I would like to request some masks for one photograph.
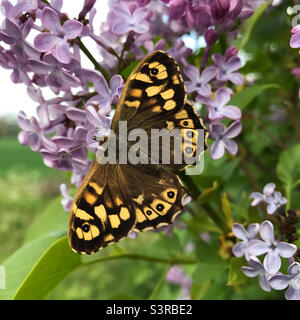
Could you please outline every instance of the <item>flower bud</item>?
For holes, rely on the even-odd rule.
[[[218,37],[218,32],[214,29],[206,29],[204,33],[204,37],[206,42],[208,46],[211,46],[217,41]]]

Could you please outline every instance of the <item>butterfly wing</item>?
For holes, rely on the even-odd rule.
[[[111,165],[100,165],[95,162],[77,193],[71,209],[69,221],[69,242],[72,249],[78,253],[85,254],[91,254],[110,244],[114,243],[127,236],[132,229],[139,231],[156,228],[173,222],[177,214],[182,211],[184,199],[187,195],[177,176],[163,168],[155,166]]]
[[[142,60],[132,72],[128,79],[124,88],[118,105],[112,123],[112,129],[117,131],[119,120],[126,120],[128,123],[128,128],[140,128],[146,121],[155,117],[159,118],[168,114],[173,113],[181,109],[186,101],[186,92],[184,83],[177,64],[167,53],[160,51],[155,51]]]
[[[170,168],[176,170],[182,170],[188,165],[197,164],[201,153],[207,148],[206,142],[208,134],[203,122],[192,105],[186,101],[186,91],[179,67],[175,60],[166,53],[161,51],[155,51],[144,59],[135,69],[128,79],[124,89],[112,123],[112,128],[117,131],[119,120],[126,120],[128,123],[128,130],[137,129],[137,128],[145,130],[149,139],[148,143],[141,147],[140,151],[149,157],[149,162],[164,164]],[[171,140],[163,140],[153,143],[158,151],[159,155],[158,159],[153,159],[151,147],[151,129],[168,129],[169,132],[173,132],[173,136]],[[163,156],[167,151],[170,155],[170,161],[163,162]]]
[[[129,193],[126,187],[126,180],[119,165],[99,165],[96,161],[89,171],[76,195],[70,211],[69,222],[69,230],[68,232],[70,245],[73,250],[79,253],[91,254],[110,244],[118,241],[127,235],[133,227],[136,220],[134,212],[128,204],[131,200],[127,198]]]
[[[99,165],[96,161],[85,178],[75,197],[70,213],[69,224],[69,242],[72,249],[79,253],[92,253],[127,236],[131,230],[141,231],[154,228],[171,223],[182,210],[186,192],[179,179],[175,174],[166,169],[164,165],[152,165],[112,164]],[[198,142],[195,130],[204,128],[203,122],[198,116],[192,106],[186,102],[186,95],[184,83],[177,64],[169,55],[161,51],[156,51],[145,58],[135,69],[130,76],[124,89],[113,119],[111,127],[114,131],[118,131],[119,121],[128,120],[128,129],[140,128],[148,132],[152,129],[162,129],[166,128],[170,131],[175,128],[186,129],[189,134],[182,131],[182,135],[187,135],[193,155]],[[167,167],[178,170],[186,167],[185,163],[179,165],[171,162]],[[174,155],[176,140],[171,147]],[[180,152],[185,153],[184,145]]]
[[[124,175],[126,179],[127,188],[130,193],[130,200],[132,198],[131,209],[135,214],[136,218],[136,222],[134,226],[134,230],[139,231],[154,229],[172,223],[176,217],[183,209],[184,201],[187,196],[187,194],[181,182],[177,176],[163,167],[154,165],[124,165]]]

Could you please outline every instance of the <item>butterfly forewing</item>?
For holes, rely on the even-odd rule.
[[[186,95],[185,86],[177,64],[169,55],[161,51],[155,51],[144,59],[135,69],[129,77],[125,86],[112,123],[112,128],[116,131],[119,120],[126,120],[128,123],[128,128],[139,128],[154,117],[158,118],[166,114],[174,113],[180,109],[184,104],[186,100]]]

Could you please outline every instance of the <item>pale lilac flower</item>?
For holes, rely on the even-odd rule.
[[[300,67],[295,67],[297,68],[293,68],[291,72],[296,78],[299,78],[300,76]]]
[[[29,68],[28,67],[26,63],[23,63],[17,58],[12,50],[9,50],[5,52],[4,51],[0,52],[0,63],[3,68],[13,70],[11,74],[11,81],[16,84],[17,83],[25,83],[26,85],[30,85],[31,81],[28,75]]]
[[[128,235],[128,237],[132,239],[136,239],[137,237],[137,232],[135,231],[131,231]]]
[[[38,58],[39,54],[28,42],[24,40],[24,37],[22,32],[20,28],[16,23],[16,22],[10,19],[5,19],[4,23],[4,28],[0,30],[0,40],[1,40],[10,45],[11,45],[13,51],[18,58],[23,63],[27,62],[28,57],[34,58]]]
[[[150,11],[146,8],[142,7],[135,9],[132,14],[129,9],[125,6],[120,5],[120,6],[113,6],[113,12],[117,15],[118,19],[114,23],[112,26],[112,32],[116,34],[126,34],[132,31],[136,33],[143,34],[149,31],[149,24],[146,18],[150,16],[149,15]]]
[[[87,159],[87,155],[86,140],[87,131],[84,127],[79,125],[73,130],[69,130],[70,134],[67,136],[63,136],[55,135],[51,140],[59,150],[55,152],[43,147],[40,151],[44,159],[44,163],[48,166],[53,168],[57,168],[63,171],[74,171],[75,169],[80,172],[86,172],[87,167],[88,169],[90,163]]]
[[[241,132],[242,128],[240,121],[234,121],[227,129],[222,123],[214,123],[210,125],[210,134],[212,138],[216,140],[211,147],[211,157],[214,159],[219,159],[224,155],[225,149],[230,153],[234,155],[238,152],[238,146],[236,142],[231,139],[235,137]]]
[[[266,254],[263,262],[265,270],[271,274],[276,274],[279,270],[281,265],[281,261],[280,257],[287,258],[292,257],[295,253],[297,249],[296,245],[283,242],[276,241],[274,235],[274,231],[273,224],[269,221],[266,220],[261,224],[259,229],[260,235],[263,240],[255,239],[251,240],[248,245],[248,253],[255,256]]]
[[[215,64],[219,69],[219,71],[217,75],[217,80],[222,81],[230,81],[237,85],[242,85],[244,81],[244,79],[242,75],[236,71],[241,68],[241,60],[237,56],[233,56],[226,60],[226,58],[219,54],[213,54],[212,58]]]
[[[85,18],[86,14],[92,10],[96,1],[97,0],[85,0],[84,3],[83,7],[80,13],[79,14],[79,18],[81,19]]]
[[[201,27],[206,28],[210,26],[211,22],[211,15],[209,9],[209,7],[204,5],[198,4],[193,5],[193,1],[179,0],[172,0],[168,3],[170,4],[169,18],[177,20],[183,18],[185,19],[187,24],[191,28],[195,27],[196,25],[200,25]]]
[[[99,72],[93,71],[86,76],[87,80],[93,83],[95,89],[98,94],[92,97],[88,100],[86,104],[88,105],[93,102],[97,102],[99,105],[100,112],[102,115],[106,115],[110,113],[111,109],[111,104],[116,97],[120,97],[123,87],[123,78],[119,75],[115,75],[111,78],[109,87],[103,76]]]
[[[247,250],[248,245],[251,239],[255,238],[255,237],[259,230],[259,224],[257,223],[250,224],[246,230],[243,225],[242,225],[238,223],[234,223],[232,230],[235,236],[242,241],[239,242],[235,244],[232,250],[234,255],[237,257],[241,257],[245,254],[246,259],[249,260],[250,256]]]
[[[69,91],[71,87],[79,87],[80,83],[79,79],[68,72],[64,69],[62,64],[51,54],[45,54],[42,61],[35,60],[29,59],[28,63],[28,67],[36,74],[45,76],[45,82],[51,87],[56,88],[60,90]]]
[[[71,208],[72,202],[73,204],[73,199],[70,194],[66,184],[60,184],[60,191],[62,196],[61,203],[65,211],[69,212]]]
[[[208,84],[216,75],[218,71],[217,67],[212,66],[205,68],[201,73],[200,75],[199,70],[199,69],[194,66],[190,65],[187,65],[184,69],[184,71],[185,75],[191,80],[185,82],[187,91],[188,93],[196,91],[200,96],[206,97],[210,97],[211,95],[211,88],[209,84]]]
[[[28,12],[36,10],[38,7],[38,0],[19,0],[17,4],[13,5],[9,2],[11,1],[3,0],[2,1],[0,5],[0,9],[3,15],[7,18],[17,19],[21,16],[23,12]]]
[[[175,61],[180,62],[185,66],[189,63],[186,60],[187,56],[188,56],[192,53],[192,49],[186,47],[183,41],[184,40],[180,40],[178,41],[177,41],[175,46],[174,46],[168,50],[167,49],[167,53],[169,53]]]
[[[291,29],[292,36],[290,40],[290,46],[293,48],[299,48],[300,46],[300,25],[298,25]]]
[[[274,214],[279,208],[287,203],[287,199],[286,198],[282,196],[280,192],[273,192],[275,193],[271,196],[267,196],[266,199],[267,204],[268,202],[267,209],[267,213],[270,214]]]
[[[243,273],[247,276],[252,278],[258,276],[259,278],[259,283],[261,287],[264,291],[270,292],[271,290],[270,284],[269,284],[268,280],[271,275],[271,274],[266,271],[263,265],[260,260],[256,257],[255,256],[251,256],[249,261],[248,262],[248,266],[243,266],[242,269]]]
[[[193,283],[191,278],[185,274],[185,272],[178,266],[172,266],[168,272],[166,276],[166,280],[170,283],[177,284],[181,285],[181,296],[177,299],[182,300],[190,300],[190,291],[192,284]]]
[[[42,23],[45,28],[51,31],[52,33],[44,32],[36,36],[34,40],[34,45],[36,49],[42,52],[50,52],[62,63],[66,63],[66,64],[71,62],[71,54],[69,48],[68,40],[73,39],[79,36],[82,30],[83,24],[76,20],[67,20],[62,26],[61,24],[59,15],[52,9],[48,7],[43,9],[41,17]]]
[[[207,106],[208,110],[208,116],[210,120],[214,120],[223,119],[224,117],[229,118],[235,120],[239,120],[241,117],[241,112],[239,108],[235,106],[227,105],[231,98],[231,90],[227,88],[220,88],[216,91],[215,95],[215,99],[213,100],[212,98],[203,96],[197,96],[196,100],[201,103],[205,104]]]
[[[146,50],[150,53],[153,51],[160,50],[165,51],[166,47],[166,41],[163,39],[161,39],[154,44],[155,43],[151,40],[148,40],[144,42],[144,46]]]
[[[251,193],[250,198],[253,198],[253,201],[251,202],[251,206],[256,206],[261,203],[263,202],[267,204],[267,213],[269,214],[273,214],[282,206],[287,203],[287,199],[286,198],[282,196],[280,192],[275,191],[275,185],[274,183],[270,183],[265,186],[263,190],[263,194],[259,192],[255,192]]]
[[[22,130],[18,136],[19,142],[23,145],[29,145],[33,151],[39,151],[43,148],[46,148],[52,152],[56,152],[57,148],[56,144],[52,142],[49,138],[46,137],[46,134],[50,133],[53,129],[51,125],[50,116],[49,117],[48,105],[42,104],[37,108],[38,120],[34,117],[28,118],[24,112],[20,110],[18,117],[18,124]]]
[[[272,276],[269,280],[269,283],[271,287],[277,290],[282,290],[287,288],[288,286],[288,289],[285,293],[285,298],[288,300],[300,300],[300,263],[296,262],[293,262],[288,268],[288,275],[276,275]]]
[[[268,183],[264,188],[263,190],[263,194],[259,192],[254,192],[250,194],[250,198],[253,198],[253,201],[251,202],[251,206],[256,206],[262,202],[264,202],[266,201],[266,197],[271,196],[274,192],[276,187],[274,183]]]
[[[87,115],[87,117],[93,128],[89,130],[86,137],[87,143],[89,148],[94,149],[100,152],[104,151],[103,150],[103,149],[99,143],[104,137],[109,136],[110,132],[110,128],[111,120],[106,116],[98,111],[97,113],[96,109],[92,106],[88,106],[86,109]]]

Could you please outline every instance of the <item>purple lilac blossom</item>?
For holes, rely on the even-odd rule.
[[[287,199],[286,198],[282,196],[280,192],[275,191],[275,185],[274,183],[270,183],[265,186],[263,190],[263,194],[259,192],[255,192],[251,193],[250,198],[253,198],[253,201],[251,202],[251,206],[256,206],[261,203],[266,203],[267,205],[267,213],[269,214],[273,214],[282,206],[287,203]]]
[[[128,7],[124,6],[121,5],[113,7],[113,12],[116,14],[117,18],[112,27],[112,32],[120,35],[129,33],[131,31],[141,34],[148,32],[149,28],[149,24],[147,20],[149,16],[149,10],[145,8],[137,8],[131,13]]]
[[[294,27],[291,31],[292,35],[290,41],[290,46],[293,48],[299,48],[300,46],[300,25],[298,25]]]
[[[270,292],[271,291],[271,287],[268,281],[269,277],[272,275],[266,271],[263,264],[261,262],[257,257],[253,256],[251,256],[249,261],[248,262],[248,266],[243,266],[242,269],[243,273],[247,276],[252,278],[258,276],[259,278],[259,283],[261,287],[264,291]]]
[[[287,258],[292,257],[295,253],[297,249],[296,245],[282,242],[275,240],[273,224],[269,221],[265,220],[260,226],[259,230],[262,240],[254,239],[249,242],[247,250],[250,255],[258,256],[264,254],[266,254],[263,262],[265,270],[271,274],[276,274],[279,270],[281,265],[281,261],[280,257]]]
[[[44,32],[36,36],[34,40],[34,45],[36,49],[42,52],[51,52],[57,59],[60,63],[71,63],[71,54],[67,40],[74,39],[79,36],[82,30],[82,23],[76,20],[68,20],[61,26],[60,18],[56,12],[52,9],[48,7],[43,9],[41,16],[41,20],[44,28],[48,29],[52,33]]]
[[[199,95],[196,99],[199,103],[205,104],[208,110],[208,116],[210,120],[217,120],[225,118],[229,118],[235,120],[239,120],[241,117],[241,112],[239,108],[235,106],[227,105],[231,98],[232,91],[227,88],[220,88],[216,91],[214,101],[212,98]]]
[[[200,75],[199,69],[194,66],[190,65],[189,65],[184,68],[184,71],[185,75],[191,80],[185,82],[187,91],[189,93],[193,92],[197,92],[199,96],[207,97],[207,98],[211,96],[211,88],[209,84],[209,83],[216,75],[218,71],[214,66],[211,66],[204,69]]]
[[[60,191],[62,196],[61,203],[65,211],[68,212],[70,211],[73,200],[73,199],[70,194],[66,184],[61,184],[60,187]]]
[[[217,80],[224,82],[229,81],[237,85],[242,85],[244,81],[244,79],[242,75],[236,71],[240,69],[241,67],[241,59],[236,56],[231,56],[227,61],[226,58],[219,54],[213,54],[212,58],[215,64],[218,69]]]
[[[247,249],[248,247],[249,242],[255,237],[259,230],[259,224],[257,223],[250,224],[246,230],[243,225],[242,225],[238,223],[234,223],[232,230],[234,234],[238,239],[243,240],[234,245],[234,246],[232,250],[234,255],[237,257],[241,257],[245,254],[246,259],[250,261],[250,256]]]
[[[288,275],[279,274],[273,276],[269,279],[269,283],[271,287],[277,290],[282,290],[288,288],[286,292],[285,293],[285,298],[288,300],[300,300],[300,263],[296,262],[293,262],[288,268]]]
[[[234,155],[237,153],[238,149],[237,143],[231,139],[235,137],[241,132],[242,128],[240,121],[234,121],[227,129],[223,124],[219,123],[212,123],[210,126],[210,133],[211,137],[216,140],[211,147],[211,157],[214,159],[219,159],[224,155],[225,149],[230,153]]]
[[[177,299],[182,300],[190,300],[190,291],[192,284],[192,279],[188,276],[185,273],[179,266],[172,266],[169,270],[166,276],[166,278],[167,282],[181,285],[181,294],[179,298]]]

